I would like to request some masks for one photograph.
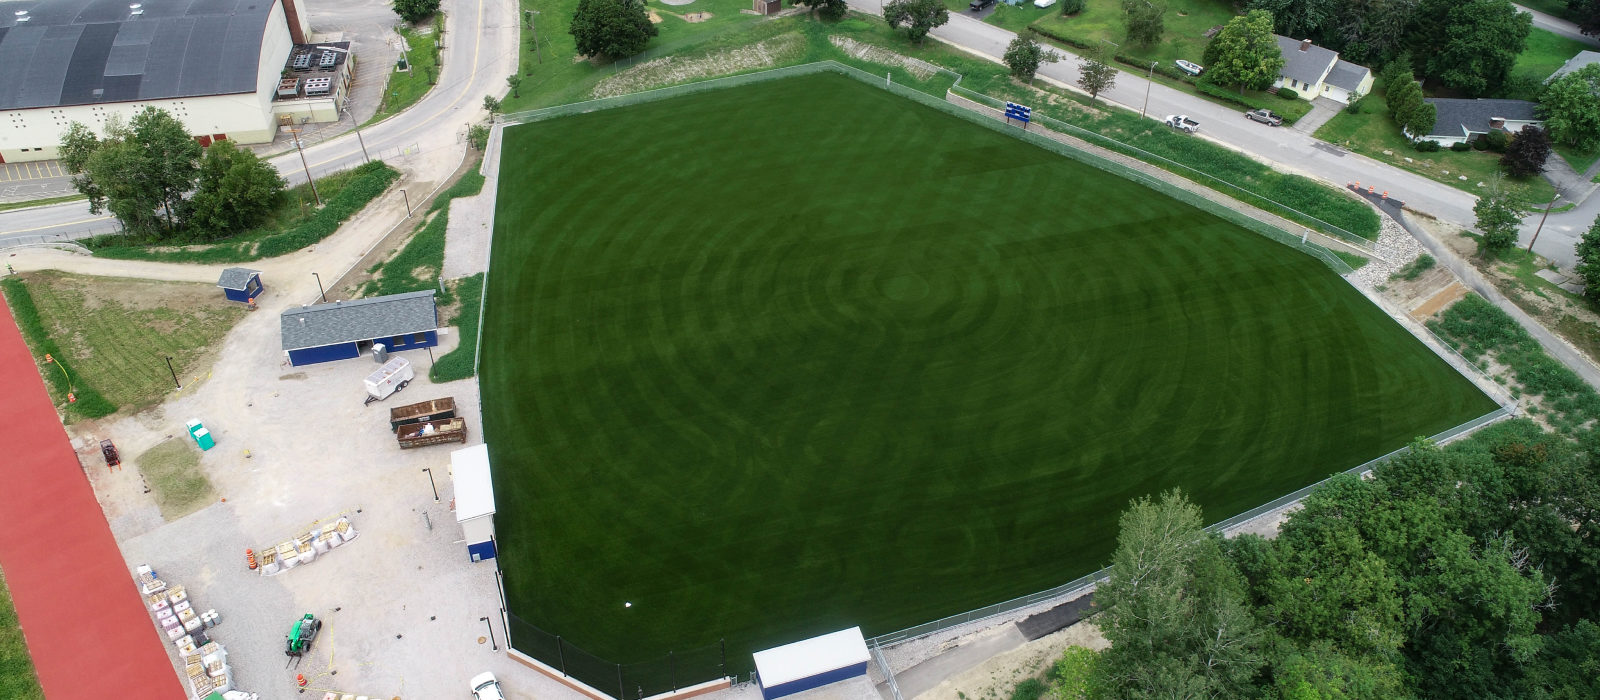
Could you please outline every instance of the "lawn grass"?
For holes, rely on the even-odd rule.
[[[0,571],[0,696],[12,700],[43,700],[43,696],[9,592],[5,585],[4,574]]]
[[[367,272],[376,276],[362,285],[356,296],[363,297],[382,296],[438,287],[445,254],[445,241],[448,224],[449,202],[456,197],[477,195],[486,180],[476,169],[463,175],[456,183],[436,197],[411,238],[401,250],[388,260],[378,264]],[[451,303],[454,297],[442,291],[438,302],[442,304]]]
[[[348,171],[326,176],[317,180],[316,193],[320,194],[323,205],[318,207],[308,184],[291,188],[279,210],[262,227],[228,238],[224,242],[193,245],[154,245],[122,235],[100,236],[80,241],[101,258],[206,264],[246,262],[291,253],[318,242],[337,231],[340,225],[384,192],[399,176],[399,171],[381,161],[372,161]]]
[[[16,202],[0,203],[0,211],[4,211],[32,207],[45,206],[85,199],[85,196],[81,194],[75,194],[61,196]]]
[[[216,495],[209,480],[199,466],[200,450],[186,436],[165,441],[139,455],[135,462],[149,487],[164,519],[170,522],[201,509],[215,500]]]
[[[378,110],[364,125],[369,125],[405,110],[422,98],[433,87],[438,75],[439,66],[438,27],[442,26],[443,16],[441,12],[437,22],[423,27],[400,26],[396,31],[406,42],[410,48],[405,54],[410,64],[410,72],[399,72],[393,64],[375,68],[387,71],[388,77]]]
[[[1565,19],[1572,19],[1566,0],[1518,0],[1517,4],[1546,14]]]
[[[654,0],[647,0],[646,7],[661,16],[663,21],[656,25],[660,35],[651,39],[643,55],[618,62],[578,60],[574,38],[567,32],[578,0],[520,0],[522,31],[521,69],[523,76],[519,97],[508,96],[502,103],[506,113],[586,100],[589,92],[601,79],[640,62],[671,53],[677,53],[717,36],[745,31],[759,24],[780,21],[740,13],[751,6],[747,0],[697,0],[692,6],[673,6]],[[711,12],[710,20],[690,23],[681,17],[688,12]],[[532,29],[526,23],[527,11],[535,11]],[[534,28],[539,38],[537,55],[533,40]]]
[[[1361,99],[1361,111],[1358,115],[1343,110],[1315,132],[1316,137],[1396,167],[1404,169],[1480,196],[1485,189],[1476,185],[1481,182],[1487,183],[1494,176],[1503,172],[1499,163],[1502,154],[1485,151],[1454,152],[1448,149],[1427,153],[1418,151],[1410,144],[1393,120],[1382,91],[1382,81],[1377,81],[1373,92]],[[1521,179],[1507,179],[1511,183],[1525,189],[1531,201],[1549,201],[1556,193],[1554,186],[1540,176]],[[1468,178],[1464,181],[1459,179],[1463,174]]]
[[[1555,153],[1565,160],[1577,173],[1586,173],[1589,168],[1593,167],[1596,161],[1600,161],[1600,147],[1586,153],[1566,144],[1556,144],[1553,149]],[[1593,181],[1600,182],[1600,175],[1596,175]]]
[[[1227,23],[1236,14],[1231,3],[1224,0],[1176,0],[1168,3],[1169,9],[1165,16],[1165,32],[1160,41],[1143,47],[1127,40],[1125,18],[1120,0],[1087,0],[1084,11],[1075,16],[1063,16],[1056,7],[1035,22],[1034,26],[1086,44],[1093,44],[1103,41],[1117,44],[1116,52],[1148,60],[1155,60],[1170,66],[1178,58],[1201,64],[1205,47],[1211,41],[1202,35],[1214,26]]]
[[[68,407],[67,418],[104,416],[121,408],[138,409],[158,403],[175,388],[165,358],[170,356],[180,379],[199,370],[208,353],[247,312],[240,303],[226,301],[214,285],[83,276],[47,271],[21,274],[4,280],[6,293],[31,348],[40,359],[47,352],[66,363],[78,401]],[[41,371],[51,384],[52,396],[64,407],[66,390],[58,368],[41,364]]]
[[[1512,70],[1512,76],[1522,76],[1541,84],[1567,61],[1582,51],[1591,49],[1590,45],[1534,27],[1529,34],[1523,53],[1519,54]],[[1537,95],[1512,95],[1520,99],[1534,99]]]
[[[456,281],[451,285],[454,296],[461,302],[455,318],[444,323],[454,325],[459,338],[459,344],[456,349],[439,357],[430,370],[430,380],[439,383],[467,378],[476,375],[478,332],[483,294],[483,272]]]
[[[1495,404],[1319,261],[1141,186],[845,77],[823,73],[507,128],[479,377],[500,513],[496,522],[511,611],[574,646],[623,664],[725,641],[730,674],[747,670],[750,651],[857,624],[876,635],[1061,584],[1105,565],[1118,513],[1131,498],[1178,485],[1216,521],[1491,410]],[[782,113],[784,138],[748,127]],[[579,679],[613,688],[618,669],[604,670]]]

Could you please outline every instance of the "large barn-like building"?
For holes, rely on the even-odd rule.
[[[100,130],[114,114],[125,122],[148,105],[158,107],[177,117],[202,144],[225,138],[244,143],[270,142],[277,128],[272,105],[286,62],[295,46],[309,41],[309,25],[302,0],[6,0],[0,3],[0,163],[57,158],[58,145],[69,124],[76,121]]]

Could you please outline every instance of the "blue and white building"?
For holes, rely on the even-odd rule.
[[[375,344],[382,344],[390,352],[432,347],[438,344],[439,323],[433,290],[304,306],[284,310],[281,315],[282,348],[293,366],[298,366],[359,357],[370,352]]]

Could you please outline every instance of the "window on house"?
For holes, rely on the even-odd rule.
[[[421,343],[426,341],[426,333],[414,333],[413,336],[413,343]]]
[[[394,336],[389,339],[389,347],[396,347],[403,344],[404,342],[403,336]]]

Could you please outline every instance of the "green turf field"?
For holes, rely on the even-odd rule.
[[[857,624],[873,636],[1060,584],[1107,564],[1119,511],[1134,497],[1181,485],[1216,521],[1496,408],[1492,402],[1318,261],[1143,187],[845,77],[822,73],[507,129],[484,332],[482,393],[498,501],[497,526],[511,611],[610,661],[635,662],[726,638],[729,664],[747,668],[751,650]]]

